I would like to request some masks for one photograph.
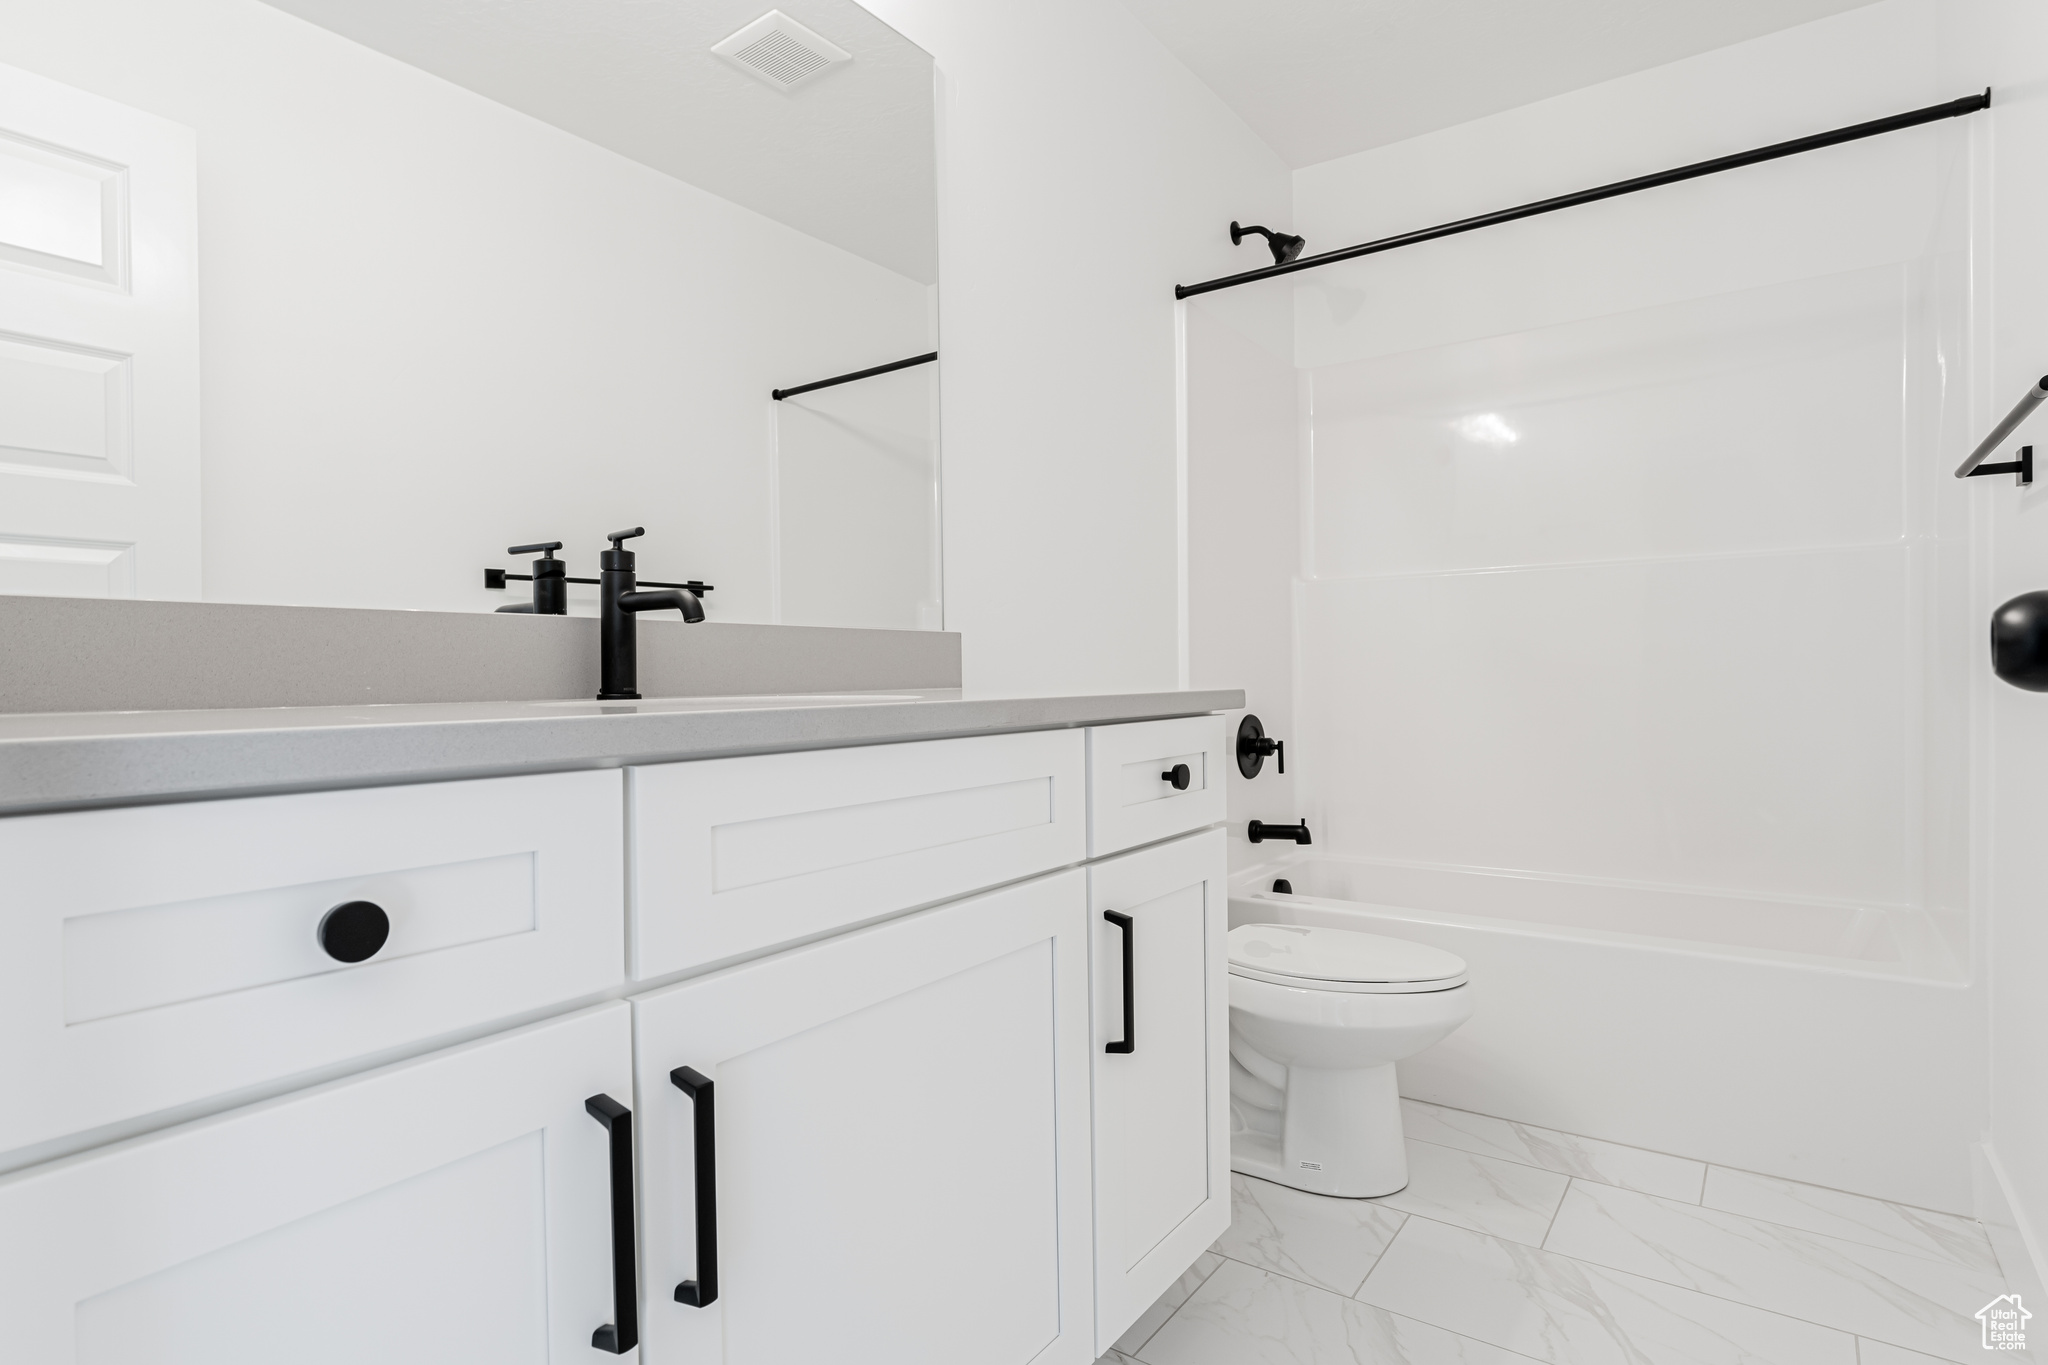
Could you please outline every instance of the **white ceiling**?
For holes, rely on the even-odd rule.
[[[1293,167],[1305,166],[1432,131],[1871,3],[1867,0],[1124,0],[1141,21]]]
[[[930,57],[851,0],[268,0],[276,7],[920,281],[936,279],[936,210],[933,81]],[[722,61],[709,47],[770,10],[779,9],[854,55],[853,60],[785,94]]]

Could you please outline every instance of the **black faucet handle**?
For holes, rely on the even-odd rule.
[[[562,548],[563,542],[558,541],[508,547],[507,553],[513,555],[536,554],[552,557],[553,552]]]
[[[607,539],[612,542],[614,549],[623,549],[623,541],[630,539],[645,536],[645,527],[634,527],[625,530],[609,533]]]

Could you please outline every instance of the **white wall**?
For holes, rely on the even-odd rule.
[[[1284,775],[1270,758],[1255,779],[1244,779],[1234,766],[1228,775],[1230,860],[1233,870],[1269,859],[1279,845],[1250,845],[1244,833],[1250,819],[1290,824],[1302,816],[1298,781],[1303,754],[1296,728],[1295,601],[1299,578],[1300,464],[1297,438],[1301,380],[1290,359],[1239,325],[1244,321],[1205,297],[1185,304],[1185,353],[1187,426],[1190,683],[1194,686],[1240,687],[1269,737],[1287,742],[1294,762]]]
[[[946,627],[961,631],[969,686],[1125,689],[1176,685],[1179,668],[1173,283],[1222,273],[1247,262],[1224,232],[1230,219],[1285,222],[1290,187],[1281,161],[1113,0],[1036,0],[1029,4],[961,3],[957,0],[868,0],[868,7],[935,56],[941,75],[940,253]]]
[[[1991,814],[1979,831],[1990,859],[1987,923],[1978,958],[1990,986],[1990,1127],[1980,1207],[2014,1286],[2037,1305],[2048,1293],[2048,1010],[2048,746],[2048,696],[2019,691],[1992,680],[1980,630],[1995,604],[2021,592],[2048,587],[2048,485],[2020,494],[2003,478],[1975,497],[1989,547],[1974,605],[1971,664],[1986,718],[1981,737]],[[2048,263],[2040,249],[2048,231],[2048,10],[2026,0],[1954,0],[1945,7],[1948,72],[1996,87],[1993,109],[1975,149],[1986,190],[1980,195],[1978,245],[1985,260],[1973,283],[1974,320],[1982,343],[1975,373],[1974,431],[1986,430],[2048,366]],[[2018,435],[2048,449],[2048,429],[2038,417]]]
[[[926,287],[252,0],[0,0],[0,59],[195,128],[199,145],[205,595],[213,600],[484,610],[508,600],[480,589],[481,571],[514,542],[564,539],[572,573],[592,575],[605,531],[645,523],[644,575],[709,580],[713,619],[769,619],[769,390],[931,348]],[[571,602],[586,610],[594,589],[576,589]]]

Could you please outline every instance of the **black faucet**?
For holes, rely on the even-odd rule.
[[[601,554],[601,687],[598,700],[638,700],[636,613],[671,608],[680,610],[686,623],[703,622],[704,612],[697,594],[685,589],[636,590],[635,554],[623,548],[623,541],[645,535],[644,526],[609,534],[612,547]]]

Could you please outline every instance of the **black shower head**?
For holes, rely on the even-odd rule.
[[[1274,232],[1262,226],[1242,226],[1234,220],[1230,225],[1229,233],[1233,245],[1239,244],[1245,235],[1258,234],[1265,237],[1274,257],[1274,265],[1286,264],[1296,259],[1301,253],[1305,244],[1304,238],[1296,235]]]

